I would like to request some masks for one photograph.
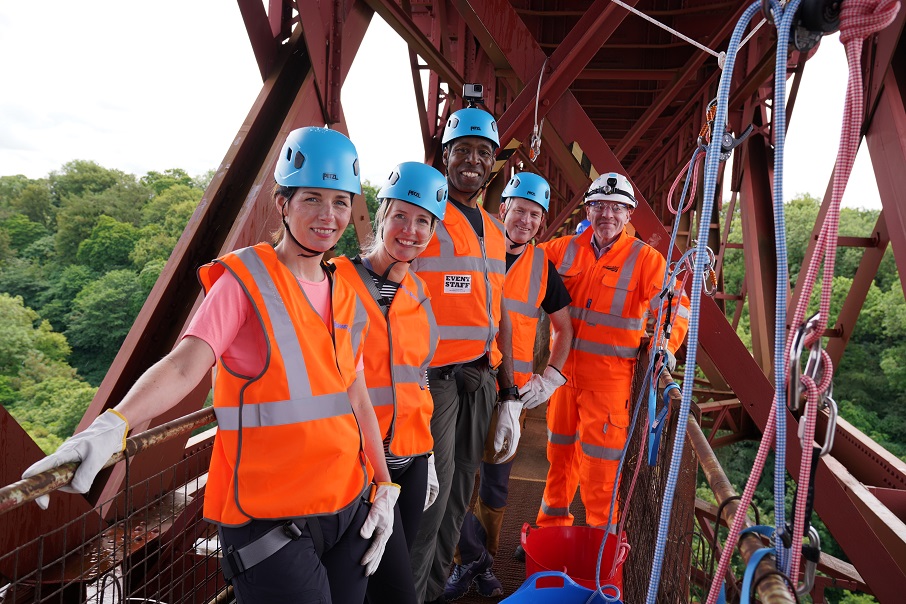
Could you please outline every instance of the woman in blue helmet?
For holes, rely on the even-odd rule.
[[[425,249],[446,210],[447,184],[445,177],[433,167],[418,162],[406,162],[395,167],[378,193],[379,207],[376,213],[373,235],[360,257],[333,259],[338,275],[352,284],[368,313],[370,324],[366,339],[365,378],[380,426],[386,460],[393,481],[402,487],[396,508],[394,529],[377,572],[370,578],[367,595],[369,603],[417,604],[409,553],[424,511],[433,503],[439,489],[432,455],[433,441],[430,426],[434,405],[427,387],[427,368],[434,354],[439,336],[426,285],[408,266]]]
[[[198,270],[207,295],[176,348],[144,374],[116,407],[99,416],[88,429],[68,440],[53,454],[26,470],[26,477],[68,462],[81,462],[69,490],[85,493],[107,459],[123,448],[130,425],[140,425],[172,408],[209,375],[215,363],[214,407],[218,425],[205,492],[204,517],[218,526],[223,555],[223,569],[238,602],[363,602],[368,576],[376,570],[393,528],[393,509],[401,489],[390,481],[377,422],[365,384],[361,358],[367,317],[352,288],[323,262],[323,254],[334,247],[349,222],[353,195],[361,193],[356,149],[343,134],[322,128],[301,128],[290,133],[282,148],[275,171],[274,202],[283,224],[274,244],[262,243],[224,255]]]

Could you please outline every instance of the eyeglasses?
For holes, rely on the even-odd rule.
[[[624,204],[617,202],[612,202],[597,200],[594,200],[585,202],[586,207],[592,212],[599,213],[603,212],[605,209],[609,209],[612,214],[616,216],[620,216],[629,211],[629,208]]]

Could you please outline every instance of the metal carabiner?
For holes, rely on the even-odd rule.
[[[825,397],[822,407],[828,408],[828,417],[824,443],[819,454],[820,457],[824,457],[830,452],[833,447],[835,433],[838,415],[838,406],[834,399],[828,393]]]
[[[796,588],[796,594],[801,596],[810,593],[814,586],[816,571],[821,552],[819,535],[815,526],[810,526],[808,535],[809,547],[803,546],[803,556],[805,560],[803,575],[804,582]]]
[[[792,412],[798,411],[802,392],[801,385],[802,368],[800,362],[800,358],[804,350],[806,337],[815,327],[819,313],[816,313],[800,325],[792,341],[789,356],[789,375],[787,397],[787,408]],[[819,348],[817,364],[820,368],[820,346]],[[815,372],[818,368],[807,364],[807,368],[811,367]],[[810,352],[810,358],[814,353],[815,345]]]

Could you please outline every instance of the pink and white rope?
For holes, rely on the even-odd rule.
[[[798,326],[804,321],[820,262],[824,263],[823,279],[817,329],[806,336],[804,344],[807,349],[821,338],[829,317],[841,201],[859,147],[863,112],[863,85],[860,59],[864,40],[892,23],[900,8],[899,0],[844,0],[841,7],[840,40],[845,47],[849,66],[849,74],[841,135],[833,181],[832,196],[814,252],[804,277],[797,307],[790,322],[790,326]],[[808,443],[804,448],[800,466],[799,486],[802,493],[809,478],[815,422],[820,399],[830,386],[833,370],[828,354],[822,349],[822,377],[819,385],[809,376],[801,377],[808,399],[803,420],[803,442]],[[776,394],[750,476],[739,504],[739,509],[746,510],[750,505],[776,430],[777,399]],[[714,604],[718,598],[721,582],[718,578],[725,576],[744,523],[744,514],[737,514],[724,546],[706,604]],[[803,500],[795,512],[789,576],[798,577],[806,507]],[[785,351],[787,357],[796,330],[791,328]],[[789,359],[785,358],[784,366],[789,366]]]

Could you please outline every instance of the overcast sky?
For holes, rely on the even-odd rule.
[[[157,0],[153,2],[126,2],[114,0],[84,0],[80,2],[1,2],[0,12],[0,175],[23,174],[31,178],[43,177],[72,159],[84,159],[141,176],[150,170],[181,168],[195,176],[217,167],[261,89],[261,80],[236,2],[220,0]],[[343,90],[342,100],[351,136],[359,151],[363,175],[377,185],[397,162],[422,159],[423,153],[405,43],[375,15]],[[838,144],[846,77],[844,51],[835,37],[826,39],[808,64],[787,139],[784,187],[787,200],[802,191],[823,197]],[[880,202],[867,154],[861,152],[843,204],[851,206],[880,208]]]

